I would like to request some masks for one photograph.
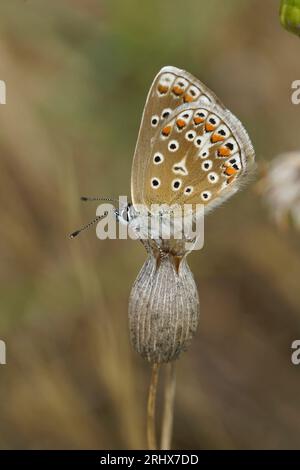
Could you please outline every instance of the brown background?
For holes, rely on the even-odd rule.
[[[134,241],[98,241],[93,229],[72,242],[65,235],[93,217],[95,206],[79,203],[80,194],[117,196],[130,193],[131,162],[143,106],[152,78],[163,65],[173,65],[186,69],[205,82],[242,121],[251,135],[260,167],[280,152],[300,148],[299,118],[300,107],[290,104],[291,82],[300,78],[300,40],[280,27],[278,14],[279,2],[272,0],[156,0],[144,2],[137,0],[9,0],[0,5],[0,78],[7,83],[7,104],[0,107],[0,232],[1,248],[0,271],[0,338],[7,342],[7,365],[0,367],[0,448],[145,448],[145,408],[149,371],[147,364],[132,351],[129,342],[127,319],[127,302],[131,286],[145,258],[144,248]],[[173,448],[300,448],[300,369],[290,363],[291,341],[300,338],[300,275],[299,234],[292,231],[283,234],[272,224],[253,184],[207,218],[204,250],[191,254],[190,261],[199,289],[201,305],[201,319],[198,333],[190,349],[179,361]]]

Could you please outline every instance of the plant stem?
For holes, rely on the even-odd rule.
[[[159,372],[159,364],[155,363],[152,366],[151,382],[150,382],[148,399],[147,412],[147,432],[148,450],[157,450],[157,445],[155,423],[155,407],[156,403],[157,387]]]
[[[161,450],[170,450],[171,446],[172,434],[173,427],[174,407],[175,396],[176,382],[176,373],[175,362],[173,361],[167,365],[164,400],[164,409],[162,425],[161,446]]]

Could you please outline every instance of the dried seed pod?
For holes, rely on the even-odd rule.
[[[197,329],[199,314],[199,298],[193,275],[184,256],[179,260],[170,253],[164,253],[159,258],[150,250],[149,255],[142,268],[134,284],[130,295],[129,306],[129,321],[131,342],[135,350],[151,363],[158,363],[167,362],[177,359],[182,351],[186,350]]]

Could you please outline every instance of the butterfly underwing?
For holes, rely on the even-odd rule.
[[[170,204],[201,203],[205,205],[207,210],[215,207],[236,192],[245,178],[254,169],[254,151],[247,133],[240,121],[225,107],[211,90],[190,74],[173,67],[164,67],[154,80],[146,102],[133,161],[131,187],[133,205],[142,203],[151,211],[151,204],[163,203]]]

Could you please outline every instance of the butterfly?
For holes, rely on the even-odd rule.
[[[201,216],[216,207],[237,192],[254,168],[254,150],[249,137],[241,122],[228,110],[211,90],[189,73],[171,66],[161,69],[153,81],[145,105],[132,165],[131,188],[132,202],[112,211],[121,224],[125,224],[143,243],[149,255],[133,285],[129,300],[129,325],[131,341],[135,350],[150,362],[157,364],[174,360],[187,348],[197,328],[199,317],[199,300],[195,281],[186,259],[187,255],[195,246],[199,237],[199,230],[186,230],[185,219],[182,225],[182,213],[189,207],[186,219],[196,223]],[[73,239],[82,229],[70,235]],[[92,223],[102,219],[100,214]]]
[[[201,203],[205,204],[206,210],[215,207],[237,191],[245,177],[253,167],[254,159],[254,150],[247,133],[240,121],[225,107],[212,91],[189,73],[169,66],[161,69],[152,84],[146,101],[132,165],[131,189],[133,205],[142,204],[149,208],[154,203],[164,202],[168,204]]]
[[[119,221],[127,223],[134,232],[139,234],[139,238],[147,240],[146,247],[156,247],[160,256],[164,253],[171,253],[182,258],[187,250],[185,243],[172,240],[165,240],[161,230],[151,228],[149,233],[149,222],[158,219],[163,224],[169,214],[188,205],[192,206],[191,217],[196,216],[197,206],[203,204],[205,213],[213,209],[237,192],[254,168],[254,150],[249,137],[241,122],[229,111],[209,88],[189,73],[172,66],[165,66],[158,72],[150,88],[144,109],[132,165],[131,188],[132,203],[115,212]],[[161,204],[168,208],[162,211]],[[154,244],[148,240],[155,240]],[[182,237],[185,242],[187,237]]]
[[[170,207],[182,207],[187,204],[203,204],[206,213],[216,207],[237,192],[247,177],[254,169],[254,150],[248,134],[239,120],[228,110],[211,90],[188,72],[171,66],[161,68],[152,84],[145,105],[133,160],[131,182],[132,207],[126,208],[129,220],[134,219],[136,206],[147,208],[146,213],[151,214],[153,205],[165,204]]]

